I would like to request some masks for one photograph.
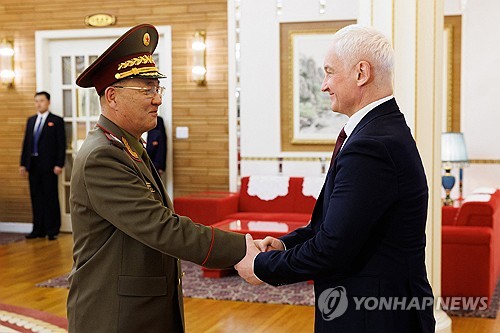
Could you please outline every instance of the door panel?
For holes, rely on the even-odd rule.
[[[61,231],[71,231],[69,197],[71,174],[74,159],[89,130],[94,126],[99,114],[98,96],[94,89],[82,89],[76,85],[76,79],[83,70],[96,59],[98,54],[102,52],[113,42],[115,38],[106,38],[98,40],[91,39],[65,40],[52,41],[49,45],[51,86],[50,90],[51,96],[51,111],[63,117],[65,124],[67,145],[65,165],[60,182],[60,191],[62,223]]]

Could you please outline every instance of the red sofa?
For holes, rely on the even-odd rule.
[[[468,197],[460,207],[442,207],[442,287],[441,291],[443,297],[458,296],[488,297],[488,302],[490,301],[500,274],[500,190],[490,194],[474,194]]]
[[[300,177],[290,177],[288,183],[288,193],[283,196],[279,196],[272,200],[262,200],[257,196],[248,194],[249,184],[250,177],[243,177],[241,180],[241,187],[240,191],[236,193],[222,192],[210,192],[198,193],[181,197],[174,198],[174,207],[177,214],[189,216],[193,221],[209,225],[222,220],[231,218],[243,220],[280,221],[294,221],[307,223],[310,219],[311,214],[316,200],[313,196],[304,196],[302,189],[304,178]]]

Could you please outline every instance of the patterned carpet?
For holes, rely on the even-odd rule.
[[[186,297],[211,299],[253,302],[280,304],[303,305],[314,306],[314,298],[313,285],[303,282],[285,286],[275,287],[265,284],[254,286],[247,283],[238,276],[231,276],[215,279],[202,277],[202,272],[199,266],[193,264],[188,262],[183,262],[182,266],[185,273],[183,280],[183,290]]]
[[[183,289],[185,297],[211,299],[267,303],[278,304],[305,305],[310,306],[314,306],[314,299],[313,286],[304,282],[286,286],[274,287],[264,284],[257,286],[250,285],[244,281],[237,275],[220,278],[204,278],[202,275],[201,267],[189,262],[183,262],[182,266],[185,274],[183,278]],[[68,287],[67,274],[59,277],[37,284],[38,287]]]
[[[3,245],[19,241],[24,240],[25,240],[25,234],[20,233],[16,233],[0,232],[0,245]]]
[[[182,262],[184,274],[183,283],[184,296],[194,298],[198,298],[266,303],[314,306],[314,297],[313,286],[304,282],[286,286],[274,287],[265,284],[258,286],[249,285],[236,275],[216,279],[210,278],[204,278],[200,267],[189,262]],[[443,309],[449,316],[491,318],[496,318],[498,314],[500,305],[500,279],[488,308],[481,310],[468,311]],[[67,275],[64,275],[36,285],[39,287],[68,287]]]
[[[443,308],[446,313],[451,316],[466,317],[492,318],[493,319],[497,317],[499,311],[500,303],[500,278],[495,288],[491,301],[489,305],[486,309],[482,310],[451,310]]]
[[[0,304],[0,333],[32,333],[36,332],[51,333],[67,333],[67,320],[64,318],[58,317],[51,314],[36,310],[30,309],[4,304]]]

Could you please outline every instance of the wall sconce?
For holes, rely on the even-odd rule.
[[[12,40],[8,40],[4,38],[0,43],[0,79],[2,83],[8,87],[13,87],[14,83],[15,76],[14,67],[14,49]]]
[[[207,73],[206,64],[206,45],[205,41],[206,35],[205,31],[200,30],[195,32],[192,43],[193,61],[192,74],[192,78],[198,85],[202,85],[206,84],[206,71]]]

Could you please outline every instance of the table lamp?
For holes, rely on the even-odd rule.
[[[441,159],[445,172],[442,177],[442,185],[445,190],[446,196],[443,202],[445,206],[453,206],[453,200],[450,196],[450,192],[455,184],[455,178],[451,173],[452,167],[459,167],[459,201],[463,200],[463,167],[468,166],[468,157],[463,133],[457,132],[443,132],[441,139]]]

